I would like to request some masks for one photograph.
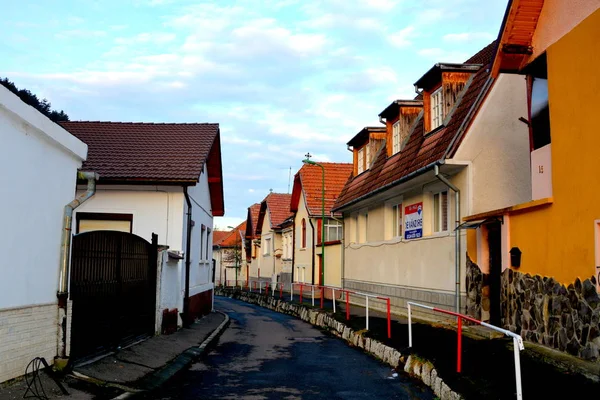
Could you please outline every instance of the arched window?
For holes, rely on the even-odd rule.
[[[306,248],[306,222],[304,218],[303,217],[301,224],[302,231],[301,238],[301,248]]]

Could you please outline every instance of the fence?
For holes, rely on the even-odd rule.
[[[436,312],[458,317],[457,318],[457,373],[461,373],[461,366],[462,360],[461,356],[462,352],[462,321],[463,319],[502,333],[507,336],[512,337],[514,346],[515,375],[516,381],[516,394],[518,400],[523,400],[521,378],[520,351],[525,349],[521,336],[507,330],[495,326],[485,322],[474,319],[465,315],[413,302],[407,302],[408,310],[408,325],[409,347],[412,347],[412,306],[423,308]]]
[[[244,281],[227,280],[223,282],[225,287],[238,288],[243,291],[266,293],[270,291],[272,296],[275,297],[278,290],[280,299],[284,299],[284,292],[290,294],[290,301],[294,302],[294,295],[297,291],[299,295],[299,302],[303,304],[307,288],[310,292],[311,306],[315,306],[316,293],[319,293],[320,306],[321,310],[325,308],[325,303],[326,291],[330,292],[331,296],[333,313],[337,312],[336,299],[336,291],[342,297],[343,295],[345,304],[346,319],[350,320],[350,314],[351,306],[350,302],[351,296],[360,296],[365,298],[366,330],[369,330],[369,312],[370,310],[369,299],[385,301],[387,324],[387,336],[391,339],[391,301],[389,297],[379,296],[355,291],[333,286],[321,285],[314,285],[306,283],[300,283],[294,282],[285,284],[285,283],[278,282],[273,285],[268,281],[256,281],[258,280]],[[221,281],[218,280],[216,285],[221,286]],[[286,285],[290,290],[286,290]]]

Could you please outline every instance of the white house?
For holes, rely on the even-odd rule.
[[[501,208],[527,200],[531,191],[530,182],[521,178],[522,170],[529,170],[528,127],[518,119],[527,114],[527,104],[516,95],[526,92],[525,81],[519,76],[503,75],[496,79],[490,78],[489,67],[496,47],[493,42],[464,63],[456,64],[437,63],[414,84],[420,95],[417,99],[395,101],[380,113],[380,119],[387,125],[383,136],[376,130],[369,129],[370,135],[360,134],[350,142],[354,152],[355,171],[338,198],[334,210],[344,213],[346,250],[343,282],[346,288],[389,296],[396,311],[403,312],[407,301],[415,301],[441,308],[465,311],[466,299],[466,229],[484,224],[491,230],[505,230],[506,226],[495,218],[456,228],[462,217],[492,207]]]
[[[31,107],[22,102],[17,96],[0,86],[0,137],[3,155],[0,159],[0,184],[3,194],[0,200],[2,228],[0,232],[0,246],[4,261],[0,263],[0,367],[0,382],[22,375],[28,363],[35,357],[43,357],[51,364],[57,354],[58,322],[57,297],[63,214],[64,207],[74,199],[77,179],[77,171],[87,156],[87,145]]]
[[[95,171],[100,175],[95,196],[76,210],[72,227],[74,235],[95,230],[109,230],[129,232],[150,241],[153,233],[158,235],[159,246],[168,246],[168,252],[163,252],[163,260],[159,264],[156,331],[160,331],[162,311],[169,310],[178,315],[177,326],[212,311],[213,293],[212,233],[214,216],[224,215],[220,137],[218,124],[172,124],[93,122],[66,122],[62,126],[88,145],[90,156],[83,167]]]

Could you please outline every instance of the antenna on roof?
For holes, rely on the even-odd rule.
[[[292,168],[290,165],[289,170],[288,187],[288,194],[290,194],[291,177]]]
[[[271,187],[269,190],[270,193],[273,193],[273,189]]]

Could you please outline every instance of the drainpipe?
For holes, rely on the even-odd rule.
[[[187,225],[186,240],[185,263],[185,286],[183,310],[183,323],[186,328],[190,325],[189,304],[190,299],[189,298],[190,271],[191,257],[190,253],[191,251],[191,232],[193,224],[192,219],[192,205],[189,197],[188,190],[188,186],[183,186],[183,191],[186,202],[188,207],[187,214]]]
[[[312,221],[310,217],[308,219],[311,226],[312,232],[312,278],[311,282],[314,286],[315,282],[315,235],[315,228]]]
[[[79,171],[77,174],[77,180],[88,180],[87,191],[80,195],[64,207],[64,212],[61,242],[59,273],[59,281],[57,294],[59,311],[59,320],[61,323],[62,331],[59,335],[57,353],[59,357],[66,358],[66,350],[67,328],[66,323],[68,292],[69,271],[70,263],[71,234],[73,210],[78,207],[94,195],[96,191],[96,182],[99,178],[98,174],[91,172],[83,172]]]
[[[436,163],[434,167],[435,176],[448,187],[455,192],[455,215],[456,219],[455,234],[455,278],[456,284],[455,295],[456,313],[460,313],[460,259],[461,261],[460,230],[457,228],[460,224],[460,190],[447,179],[439,173],[439,167]]]

